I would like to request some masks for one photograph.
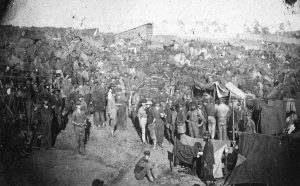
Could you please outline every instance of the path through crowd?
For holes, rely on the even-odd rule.
[[[77,154],[75,150],[75,137],[72,124],[69,122],[65,130],[58,136],[55,148],[50,150],[44,151],[40,150],[34,152],[26,158],[22,158],[16,161],[6,162],[4,178],[8,185],[86,185],[90,185],[94,179],[99,179],[104,180],[107,185],[124,186],[159,185],[172,186],[190,186],[195,184],[204,185],[198,177],[191,176],[178,165],[173,173],[170,170],[170,162],[168,159],[173,147],[166,139],[164,142],[164,149],[159,148],[151,151],[151,159],[159,166],[159,177],[155,182],[151,183],[146,179],[140,181],[135,179],[133,172],[136,163],[143,155],[144,150],[148,150],[152,147],[142,143],[130,119],[129,118],[126,130],[122,131],[117,130],[114,137],[110,137],[109,126],[101,129],[93,126],[91,129],[90,139],[87,145],[87,155],[83,156]]]

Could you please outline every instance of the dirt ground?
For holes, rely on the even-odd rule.
[[[165,139],[163,149],[151,150],[151,160],[157,163],[160,171],[159,178],[152,184],[146,179],[139,181],[134,178],[133,172],[135,164],[143,155],[143,151],[152,149],[150,145],[144,145],[141,141],[130,119],[128,119],[127,129],[123,131],[116,131],[114,138],[109,135],[109,126],[103,129],[99,129],[95,127],[91,127],[91,132],[90,139],[87,145],[87,155],[83,156],[79,155],[75,152],[73,126],[69,123],[64,131],[58,136],[56,145],[54,149],[45,151],[34,151],[29,157],[16,160],[7,161],[0,166],[0,179],[1,185],[79,185],[90,185],[94,179],[103,179],[107,185],[124,186],[156,185],[169,186],[191,186],[195,184],[204,185],[198,177],[191,176],[178,166],[176,167],[174,172],[170,171],[168,155],[172,150],[173,146]]]

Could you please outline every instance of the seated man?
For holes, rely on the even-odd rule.
[[[148,177],[149,181],[153,182],[157,177],[156,169],[156,165],[153,163],[149,161],[150,155],[150,151],[145,151],[144,154],[144,156],[139,160],[135,166],[134,173],[137,180],[141,180],[146,176]]]

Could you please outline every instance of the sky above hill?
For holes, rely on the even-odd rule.
[[[253,28],[255,20],[261,25],[269,28],[271,32],[278,31],[282,23],[286,31],[295,30],[300,30],[300,2],[296,3],[294,8],[288,8],[283,2],[283,0],[189,0],[13,0],[3,24],[11,24],[17,26],[34,26],[41,27],[45,26],[62,27],[87,28],[99,28],[100,31],[107,32],[119,32],[150,22],[154,24],[154,34],[173,34],[178,35],[201,34],[205,27],[221,27],[225,33],[241,33],[245,31],[245,27]]]

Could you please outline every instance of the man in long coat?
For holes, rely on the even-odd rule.
[[[201,160],[202,165],[201,170],[201,176],[203,181],[206,182],[207,185],[209,185],[214,182],[213,170],[213,166],[215,163],[214,156],[214,152],[213,145],[211,141],[211,134],[208,132],[206,132],[204,136],[204,141],[206,142],[204,146],[202,159]]]
[[[49,148],[52,146],[52,141],[51,128],[53,119],[53,115],[52,110],[49,105],[48,97],[44,97],[43,101],[43,105],[40,108],[38,112],[40,116],[41,124],[42,140],[42,148],[48,149]]]

